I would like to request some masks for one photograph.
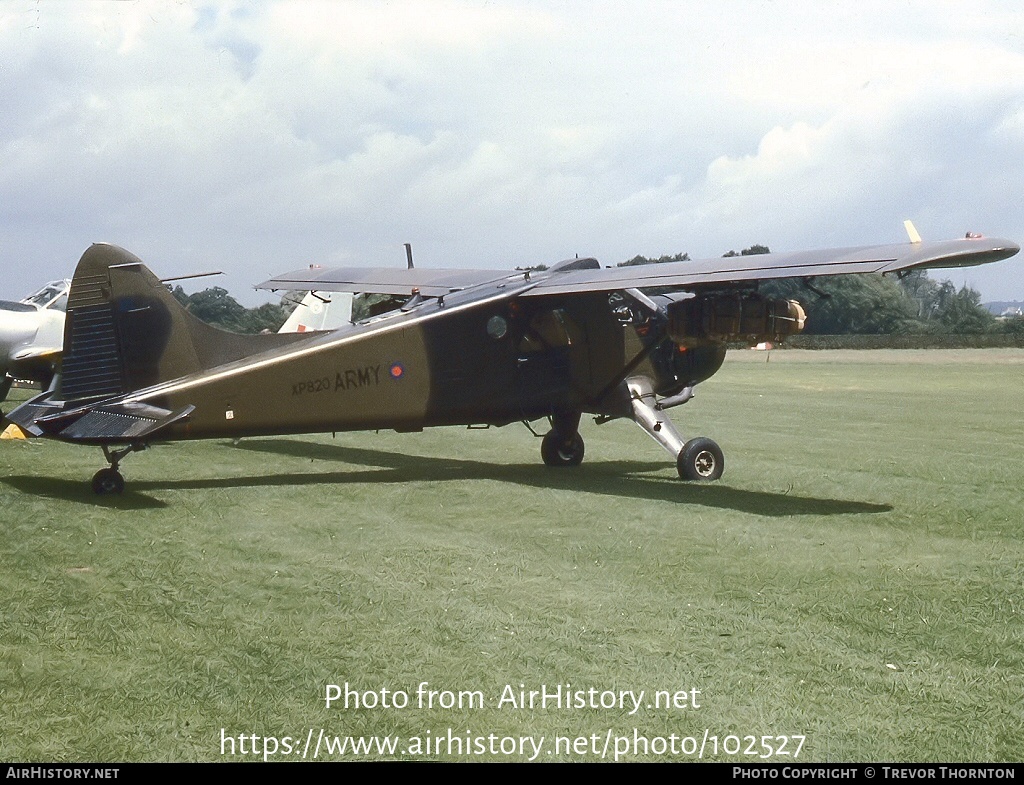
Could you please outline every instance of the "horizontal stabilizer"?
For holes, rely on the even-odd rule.
[[[20,405],[5,416],[5,420],[18,426],[32,436],[39,437],[45,432],[35,425],[35,421],[42,417],[63,411],[62,402],[52,402],[50,392],[43,392]]]
[[[89,406],[51,413],[35,419],[34,424],[42,433],[62,440],[88,443],[137,442],[151,439],[164,429],[188,416],[196,408],[190,405],[173,412],[161,408],[139,403],[113,403],[115,404]]]

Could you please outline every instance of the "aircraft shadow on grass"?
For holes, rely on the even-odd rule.
[[[276,475],[254,478],[231,478],[185,482],[184,488],[223,487],[247,484],[256,485],[342,483],[388,483],[490,480],[548,489],[566,490],[648,500],[700,505],[770,516],[859,514],[888,512],[893,509],[891,505],[810,497],[790,494],[743,490],[716,484],[682,483],[678,478],[637,476],[647,472],[660,472],[666,468],[662,462],[617,460],[613,461],[594,461],[579,469],[555,469],[537,464],[498,464],[454,458],[425,457],[357,447],[307,442],[291,439],[241,441],[234,448],[292,457],[377,467],[368,471],[330,472]],[[138,482],[139,487],[183,487],[178,484]]]
[[[492,480],[539,488],[550,488],[708,507],[774,517],[797,515],[843,515],[890,512],[893,506],[856,501],[734,488],[719,484],[685,483],[675,478],[640,476],[645,473],[664,471],[664,463],[645,461],[614,461],[592,462],[582,469],[552,469],[536,464],[493,464],[450,457],[427,457],[383,450],[302,441],[297,439],[246,440],[230,448],[295,457],[301,459],[373,467],[367,470],[270,474],[247,477],[224,477],[189,480],[135,480],[130,490],[119,496],[97,496],[84,485],[64,478],[16,476],[1,478],[4,483],[22,492],[99,507],[123,510],[161,509],[169,504],[142,491],[151,490],[192,490],[260,486],[334,485],[360,483],[446,482]]]
[[[664,463],[645,461],[594,461],[579,469],[553,469],[537,464],[498,464],[454,458],[427,457],[356,447],[324,444],[291,439],[242,441],[231,448],[296,458],[374,467],[366,470],[281,473],[251,476],[169,480],[135,480],[131,490],[119,496],[97,496],[82,482],[43,476],[9,476],[1,481],[23,493],[118,509],[148,509],[168,507],[167,503],[143,493],[148,490],[194,490],[241,487],[255,487],[490,480],[534,487],[703,506],[774,517],[801,515],[819,516],[889,512],[891,505],[730,488],[721,484],[684,483],[676,478],[641,476],[645,473],[663,471]]]
[[[100,496],[94,493],[86,483],[55,477],[15,475],[0,479],[5,484],[25,494],[40,497],[85,504],[89,506],[122,510],[160,509],[170,506],[165,502],[134,490],[126,491],[121,496]]]

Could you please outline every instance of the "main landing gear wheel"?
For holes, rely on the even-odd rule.
[[[677,470],[681,479],[695,481],[712,481],[717,480],[722,476],[724,469],[724,457],[721,449],[716,442],[708,438],[700,437],[688,441],[680,452],[677,459]]]
[[[94,493],[100,495],[120,494],[124,491],[125,485],[124,477],[114,468],[107,468],[99,471],[94,475],[91,485]]]
[[[567,441],[555,431],[551,431],[543,439],[541,449],[542,460],[547,466],[558,467],[577,466],[582,462],[584,455],[584,441],[577,432]]]

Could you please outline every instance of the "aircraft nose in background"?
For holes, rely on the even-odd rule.
[[[22,310],[25,306],[15,303],[0,303],[0,360],[5,366],[11,358],[11,354],[19,347],[33,340],[38,330],[39,322],[38,311],[32,307],[28,310]]]

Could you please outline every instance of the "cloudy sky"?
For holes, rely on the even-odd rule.
[[[910,216],[926,239],[947,239],[972,231],[1024,241],[1024,12],[1018,2],[869,0],[845,3],[722,0],[683,2],[256,2],[0,0],[0,238],[4,275],[0,297],[20,297],[50,278],[69,276],[80,254],[93,241],[117,242],[140,256],[162,277],[222,268],[220,283],[249,305],[266,299],[248,287],[269,275],[309,264],[404,265],[403,242],[413,243],[418,266],[508,267],[589,255],[611,265],[639,254],[711,257],[759,242],[779,251],[904,240],[902,220]],[[1024,299],[1024,260],[1012,260],[951,278],[979,288],[985,299]]]

